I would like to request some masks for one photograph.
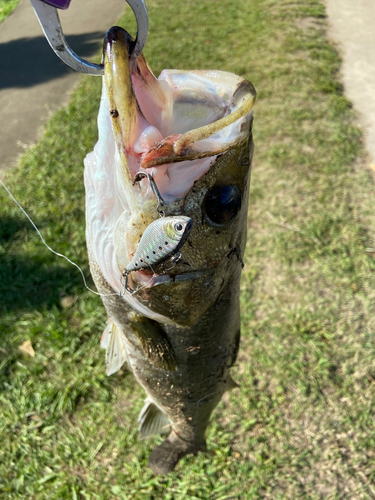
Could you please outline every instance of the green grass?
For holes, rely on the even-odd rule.
[[[0,0],[0,23],[13,12],[13,11],[18,4],[20,0]]]
[[[163,68],[215,68],[231,71],[250,79],[258,90],[254,127],[255,151],[250,201],[248,242],[242,286],[242,344],[234,375],[242,388],[226,395],[215,412],[207,433],[209,453],[183,459],[168,477],[154,477],[145,464],[152,447],[161,440],[138,441],[136,421],[144,393],[126,370],[106,378],[99,340],[106,319],[100,299],[85,291],[78,271],[48,252],[18,209],[1,189],[0,276],[1,309],[0,390],[0,497],[6,499],[242,499],[372,499],[375,494],[375,447],[374,404],[375,382],[375,257],[373,201],[375,193],[373,176],[367,166],[356,118],[338,80],[339,57],[325,37],[325,9],[318,0],[189,1],[148,0],[151,27],[145,54],[157,75]],[[6,176],[10,189],[34,219],[49,244],[81,265],[89,275],[85,246],[83,158],[92,148],[97,138],[96,121],[100,95],[100,79],[85,78],[68,105],[52,118],[41,141],[22,158],[20,165]],[[19,352],[19,344],[30,338],[37,354],[32,359]],[[134,23],[129,11],[122,24],[134,32]],[[63,308],[62,297],[74,297],[75,305]]]

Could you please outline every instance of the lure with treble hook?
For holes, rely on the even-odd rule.
[[[162,217],[156,220],[149,225],[144,232],[133,258],[123,273],[124,281],[124,289],[132,294],[135,292],[128,288],[128,277],[131,272],[140,270],[149,269],[171,258],[175,262],[179,260],[181,256],[179,250],[183,245],[187,239],[191,231],[193,223],[191,218],[183,216],[170,217]]]
[[[162,217],[154,221],[147,227],[142,236],[133,258],[122,274],[124,281],[124,290],[132,294],[136,292],[128,288],[128,277],[131,272],[140,270],[149,269],[171,258],[173,262],[177,262],[181,257],[179,250],[183,245],[187,239],[191,231],[193,222],[191,218],[183,216],[177,216],[165,217],[165,203],[161,196],[153,177],[151,174],[144,172],[139,172],[134,178],[133,184],[139,182],[144,178],[148,178],[152,189],[158,200],[158,205],[157,210]]]

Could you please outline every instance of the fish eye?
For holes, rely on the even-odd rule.
[[[174,227],[176,228],[174,229],[178,232],[181,232],[183,229],[183,225],[181,223],[177,222]]]
[[[215,224],[220,224],[220,225],[228,223],[235,218],[241,207],[242,195],[241,191],[236,185],[231,185],[227,186],[214,186],[207,194],[204,201],[204,208],[207,218]]]

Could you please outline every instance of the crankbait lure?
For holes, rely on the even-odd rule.
[[[185,242],[191,231],[193,222],[191,218],[183,216],[163,217],[152,222],[146,229],[143,234],[137,249],[133,258],[122,274],[124,280],[124,286],[125,290],[132,294],[136,293],[128,288],[128,277],[131,272],[145,269],[149,269],[171,258],[176,263],[181,257],[179,250]]]

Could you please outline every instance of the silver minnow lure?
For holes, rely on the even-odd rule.
[[[125,279],[124,287],[128,292],[133,293],[127,286],[127,282],[128,276],[131,272],[144,269],[149,269],[163,262],[172,257],[176,257],[180,249],[188,237],[191,231],[193,222],[191,218],[183,216],[174,217],[174,216],[160,218],[152,222],[145,230],[133,258],[122,274]]]

